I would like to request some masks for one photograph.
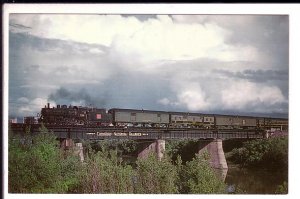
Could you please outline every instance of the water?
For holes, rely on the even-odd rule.
[[[284,181],[288,182],[288,176],[287,172],[277,172],[265,170],[262,168],[252,169],[240,168],[236,165],[229,163],[228,166],[229,167],[225,181],[228,186],[228,191],[234,191],[237,187],[244,192],[241,193],[252,194],[275,194],[278,185],[282,185]]]

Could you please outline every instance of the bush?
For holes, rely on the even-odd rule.
[[[288,183],[285,181],[284,180],[283,184],[278,186],[275,192],[275,194],[288,194]]]
[[[130,140],[101,140],[103,141],[98,141],[90,144],[91,149],[95,151],[102,151],[117,150],[118,154],[123,155],[132,154],[136,153],[137,149],[137,145],[136,141]]]
[[[133,193],[133,171],[132,167],[128,165],[122,167],[122,160],[117,157],[117,150],[112,151],[100,151],[96,153],[89,153],[90,157],[86,157],[86,162],[80,177],[80,185],[77,189],[82,193]]]
[[[40,134],[35,136],[31,136],[28,134],[23,137],[17,136],[10,136],[9,143],[9,155],[8,153],[9,161],[9,192],[16,193],[64,193],[68,191],[72,185],[77,182],[76,178],[71,174],[76,173],[74,165],[78,162],[70,155],[64,159],[58,146],[58,143],[55,136],[49,132],[44,128],[40,128]]]
[[[214,171],[210,166],[207,160],[208,160],[205,154],[203,155],[198,155],[191,161],[186,163],[186,165],[180,167],[180,174],[181,188],[180,192],[182,193],[203,194],[219,194],[226,193],[225,191],[226,186],[224,182],[218,177]]]
[[[136,193],[145,194],[155,194],[153,193],[159,194],[163,193],[165,194],[178,193],[178,189],[176,183],[178,179],[178,175],[177,170],[175,165],[172,165],[171,161],[168,157],[164,157],[160,162],[154,154],[152,154],[145,159],[140,159],[137,161],[136,180]]]
[[[240,164],[244,166],[251,167],[261,166],[265,168],[273,169],[278,170],[288,170],[288,137],[275,137],[275,138],[256,140],[250,141],[245,143],[243,147],[238,149],[233,149],[232,154],[230,159],[236,163]]]
[[[59,144],[54,135],[42,128],[37,136],[31,136],[29,133],[23,137],[10,135],[9,144],[9,192],[16,193],[118,193],[135,193],[144,194],[157,193],[161,194],[182,193],[224,193],[225,189],[225,185],[215,174],[208,164],[206,155],[198,156],[184,165],[179,155],[174,165],[167,154],[160,162],[154,154],[153,154],[144,159],[138,159],[135,170],[129,165],[123,164],[122,159],[117,155],[121,153],[116,150],[109,150],[108,145],[101,145],[102,149],[97,152],[90,149],[85,157],[85,162],[81,163],[78,157],[74,155],[74,150],[65,151],[59,150]],[[121,143],[128,152],[132,150],[134,145],[129,143],[130,148],[125,142]]]
[[[185,139],[181,140],[170,140],[167,142],[166,143],[166,152],[168,156],[172,158],[173,163],[175,163],[177,156],[181,156],[183,164],[184,164],[188,161],[190,161],[194,158],[196,153],[197,153],[199,148],[199,144],[197,140],[188,139]]]

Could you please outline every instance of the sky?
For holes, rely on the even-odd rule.
[[[145,15],[47,14],[10,14],[9,19],[9,113],[11,117],[35,115],[49,102],[53,106],[60,104],[90,106],[101,108],[126,108],[173,111],[255,115],[262,115],[287,118],[289,102],[289,15]]]

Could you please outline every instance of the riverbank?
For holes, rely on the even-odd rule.
[[[241,167],[241,165],[233,163],[232,161],[227,161],[228,169],[227,175],[225,181],[230,190],[228,191],[234,192],[240,194],[275,194],[278,186],[282,185],[284,181],[288,183],[288,171],[276,171],[259,167],[255,168],[251,168]],[[227,153],[226,156],[230,156],[230,153]]]

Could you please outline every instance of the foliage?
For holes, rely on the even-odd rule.
[[[281,170],[287,170],[288,166],[288,137],[275,137],[275,138],[256,140],[246,142],[242,148],[237,148],[232,151],[231,159],[236,163],[242,164],[244,166],[262,166],[266,168]]]
[[[40,134],[33,136],[28,134],[23,137],[17,136],[11,136],[9,140],[9,192],[18,193],[64,193],[75,183],[76,179],[72,174],[75,173],[75,168],[77,163],[73,156],[68,156],[64,162],[60,149],[57,147],[58,143],[54,135],[49,132],[44,128],[40,128]]]
[[[213,194],[211,193],[218,194],[225,193],[225,189],[226,187],[224,182],[218,177],[214,171],[209,165],[208,161],[208,156],[204,154],[202,155],[198,155],[191,161],[187,162],[185,166],[181,165],[179,171],[181,184],[181,188],[180,193],[206,194]]]
[[[61,171],[61,175],[63,179],[62,182],[63,187],[64,185],[64,193],[74,193],[78,192],[77,188],[80,182],[80,175],[82,168],[82,164],[80,161],[79,157],[76,155],[74,155],[74,151],[72,150],[64,152],[64,158],[62,158],[60,159]]]
[[[59,150],[59,144],[54,135],[42,126],[38,135],[32,135],[29,130],[23,137],[10,134],[9,138],[9,192],[14,193],[137,193],[141,194],[160,193],[224,193],[225,187],[224,183],[218,178],[210,167],[207,162],[207,155],[198,156],[185,164],[180,156],[180,148],[188,146],[188,141],[185,141],[178,145],[174,145],[172,155],[177,154],[177,160],[173,161],[167,154],[161,161],[153,154],[143,159],[138,159],[136,163],[136,170],[129,165],[124,163],[120,156],[122,152],[127,153],[132,153],[136,148],[136,144],[128,141],[120,142],[103,142],[97,146],[102,150],[96,151],[91,149],[96,146],[86,142],[85,146],[89,148],[87,154],[85,154],[85,162],[81,163],[79,159],[72,150],[66,151]]]
[[[95,143],[91,143],[91,148],[96,151],[104,151],[113,150],[117,150],[118,154],[131,154],[136,152],[137,148],[137,144],[135,141],[131,140],[103,140]]]
[[[182,161],[184,165],[187,161],[191,161],[195,156],[195,152],[196,154],[198,151],[198,144],[197,140],[188,139],[184,139],[182,140],[170,140],[167,142],[166,143],[166,152],[171,158],[173,162],[175,162],[177,158],[178,155],[182,157]]]
[[[176,166],[171,164],[171,160],[167,157],[162,158],[162,160],[158,160],[158,159],[153,153],[145,159],[138,159],[137,163],[136,178],[136,193],[155,194],[159,194],[163,193],[165,194],[178,193],[178,189],[176,185],[178,179],[178,175]]]
[[[278,186],[275,192],[277,194],[288,194],[288,184],[285,180],[283,183],[283,184]]]
[[[234,139],[229,139],[223,140],[222,144],[224,153],[226,153],[230,152],[235,148],[241,148],[245,142],[249,141],[248,139],[240,138],[236,138]]]
[[[84,193],[133,193],[133,181],[132,183],[133,170],[131,166],[127,165],[123,166],[121,159],[117,157],[117,150],[112,150],[108,151],[99,151],[96,153],[90,153],[88,158],[86,158],[86,162],[82,169],[83,169],[80,179],[80,185],[78,188],[79,192]]]

